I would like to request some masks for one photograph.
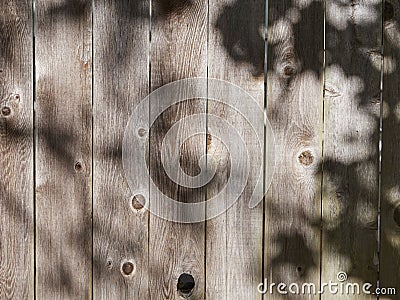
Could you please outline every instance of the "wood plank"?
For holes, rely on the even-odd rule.
[[[217,116],[228,122],[237,129],[246,144],[249,156],[239,157],[231,157],[228,149],[222,142],[227,143],[228,137],[231,141],[235,136],[224,137],[219,135],[223,133],[223,129],[208,128],[209,134],[207,152],[217,163],[216,175],[207,187],[208,198],[212,198],[220,192],[227,183],[228,179],[246,180],[247,175],[242,167],[240,174],[232,174],[232,168],[233,160],[244,165],[247,159],[251,170],[262,170],[263,160],[263,151],[257,151],[257,138],[250,134],[249,124],[259,121],[260,130],[263,139],[264,76],[264,38],[263,31],[265,27],[265,1],[226,1],[210,2],[209,19],[208,72],[210,78],[215,78],[225,80],[241,87],[257,101],[261,109],[256,109],[250,112],[253,118],[247,121],[239,113],[228,106],[211,100],[208,103],[208,117]],[[255,208],[249,209],[249,201],[258,178],[262,182],[263,176],[259,178],[252,173],[240,198],[229,210],[215,218],[207,221],[206,230],[206,277],[206,299],[262,299],[257,290],[258,283],[262,282],[263,242],[263,206],[262,202]],[[255,197],[263,199],[262,188]],[[227,193],[224,198],[226,205],[231,199]],[[235,143],[241,143],[240,137],[236,137]],[[265,141],[261,140],[261,150]],[[226,97],[235,97],[232,95],[222,95]],[[246,104],[251,107],[250,103]]]
[[[345,272],[348,277],[346,282],[359,283],[369,282],[375,285],[377,278],[377,263],[378,259],[377,228],[379,140],[379,106],[381,59],[380,51],[381,41],[381,12],[380,1],[369,1],[349,2],[339,7],[336,1],[327,1],[326,16],[326,57],[324,127],[323,204],[323,218],[322,269],[321,282],[336,280],[338,272]],[[365,299],[366,295],[345,295],[344,298],[354,298]],[[322,298],[331,299],[336,295],[326,294]]]
[[[400,185],[399,180],[400,158],[399,148],[400,148],[399,128],[400,120],[400,106],[399,102],[400,96],[400,75],[399,71],[400,65],[400,41],[399,37],[400,31],[400,3],[397,1],[386,1],[384,15],[384,49],[383,114],[382,159],[381,213],[381,222],[380,271],[379,275],[380,281],[380,286],[388,288],[392,287],[396,288],[398,295],[400,291],[400,220]],[[382,299],[395,299],[396,296],[383,296]]]
[[[97,0],[95,4],[94,11],[94,142],[94,251],[93,295],[95,299],[149,299],[148,288],[148,223],[149,213],[134,201],[134,192],[129,189],[122,162],[122,147],[125,128],[135,107],[149,92],[149,25],[149,1],[128,1]],[[146,178],[139,178],[147,185]]]
[[[151,67],[151,90],[180,79],[198,76],[207,77],[207,0],[195,0],[190,2],[178,1],[158,1],[153,4],[152,18]],[[186,299],[204,299],[204,223],[187,224],[175,223],[150,215],[150,228],[149,247],[155,251],[149,252],[150,276],[149,287],[151,299],[181,299],[180,294],[188,296],[190,291],[178,290],[177,286],[179,277],[184,273],[193,276],[195,285],[191,295]],[[199,202],[205,200],[205,192],[202,188],[196,189],[186,188],[175,183],[166,175],[161,164],[160,153],[162,140],[173,124],[183,118],[193,114],[205,113],[206,100],[194,100],[177,104],[165,111],[151,127],[150,138],[150,175],[157,188],[150,189],[150,208],[160,202],[163,193],[175,200],[181,202]],[[181,150],[181,165],[184,172],[192,176],[196,175],[199,168],[197,163],[200,157],[205,154],[206,144],[206,134],[190,138],[181,145],[175,145],[173,140],[167,146],[171,151],[177,147]],[[150,102],[150,114],[154,114],[163,104],[156,100]],[[184,137],[188,130],[186,125],[178,124],[178,134]]]
[[[0,299],[20,299],[33,298],[34,290],[34,235],[33,212],[33,91],[33,61],[32,48],[33,40],[32,19],[33,15],[31,1],[1,1],[0,6],[0,129],[0,225]]]
[[[304,283],[313,283],[319,290],[320,270],[320,195],[321,177],[320,173],[322,158],[322,120],[323,62],[324,10],[321,2],[288,1],[271,1],[269,8],[269,14],[267,92],[267,114],[272,126],[275,138],[275,159],[276,167],[272,182],[266,197],[265,218],[265,277],[269,283],[296,283],[300,286]],[[266,291],[266,299],[273,299],[282,297],[276,289]],[[320,296],[306,295],[310,298],[317,298]]]
[[[91,3],[87,1],[37,0],[35,13],[36,59],[36,147],[37,151],[36,162],[36,258],[36,295],[38,299],[81,299],[91,297],[91,275],[92,239],[91,224],[92,198],[91,194],[92,170],[92,108],[92,88]]]

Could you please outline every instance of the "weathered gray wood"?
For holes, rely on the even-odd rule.
[[[399,27],[400,21],[400,5],[399,1],[386,1],[384,16],[384,79],[383,84],[384,88],[383,101],[383,126],[382,149],[382,177],[381,200],[381,231],[380,272],[379,274],[381,287],[393,287],[397,289],[397,296],[400,291],[400,184],[399,178],[400,162],[400,139],[399,135],[400,123],[400,75],[399,71],[400,67],[400,41],[399,37],[400,31]],[[387,299],[395,299],[396,296],[387,296]]]
[[[88,299],[91,295],[91,276],[92,238],[91,211],[92,151],[91,94],[92,88],[91,1],[37,0],[35,17],[36,65],[36,225],[36,295],[38,299]]]
[[[207,56],[206,48],[207,44],[207,1],[203,0],[193,1],[161,1],[153,2],[152,24],[151,59],[151,90],[180,79],[197,76],[206,77],[207,64],[206,60]],[[179,276],[184,273],[192,275],[195,281],[195,286],[189,299],[204,299],[204,223],[188,224],[174,223],[151,215],[149,245],[154,250],[149,252],[149,264],[150,271],[149,290],[151,299],[181,299],[177,286]],[[161,163],[160,154],[161,144],[165,135],[174,123],[187,116],[205,112],[206,100],[195,100],[177,104],[164,112],[151,128],[150,143],[150,176],[159,189],[150,189],[150,207],[159,203],[162,192],[177,201],[184,202],[199,202],[205,200],[205,193],[203,189],[195,189],[185,188],[176,184],[168,178]],[[181,165],[184,172],[192,176],[198,172],[198,159],[205,154],[206,144],[206,134],[189,138],[183,145],[175,145],[173,140],[166,146],[171,150],[180,146],[181,154]],[[150,101],[150,113],[157,111],[160,104],[158,101]],[[178,134],[184,135],[189,128],[183,125],[179,125]]]
[[[377,241],[378,168],[380,71],[381,65],[380,51],[381,39],[381,6],[375,1],[349,2],[339,7],[336,1],[327,1],[326,20],[326,55],[324,125],[323,205],[323,231],[321,277],[322,282],[336,279],[338,272],[346,272],[348,276],[347,282],[358,283],[369,282],[375,284],[377,279],[378,246]],[[348,295],[345,297],[365,299],[366,295]],[[322,298],[330,299],[336,296],[325,293]]]
[[[255,171],[261,166],[262,171],[263,158],[262,153],[257,159],[257,140],[249,134],[250,130],[248,121],[261,120],[262,130],[264,99],[264,40],[263,31],[265,27],[265,1],[210,1],[209,16],[208,73],[210,78],[222,79],[240,86],[256,99],[261,109],[252,111],[253,120],[245,120],[231,107],[209,100],[208,109],[209,119],[212,115],[219,116],[237,128],[240,135],[247,144],[249,157],[230,157],[227,149],[221,142],[227,142],[224,138],[234,139],[235,137],[221,137],[222,141],[218,139],[219,132],[209,132],[207,147],[207,153],[214,158],[218,166],[215,177],[207,187],[208,199],[221,192],[229,177],[243,179],[247,178],[247,174],[234,174],[229,170],[230,160],[242,161],[248,160],[250,169]],[[262,173],[260,178],[250,177],[242,196],[227,212],[207,222],[206,233],[206,299],[262,299],[257,290],[257,286],[262,280],[263,226],[263,206],[262,202],[255,208],[249,209],[249,202],[251,194],[257,179],[263,180]],[[228,195],[224,199],[226,203],[231,200]],[[262,190],[258,196],[262,200]]]
[[[321,197],[320,192],[321,178],[320,173],[322,158],[322,143],[323,37],[323,20],[324,10],[321,2],[287,1],[270,1],[269,14],[269,36],[267,84],[267,114],[275,135],[275,159],[276,167],[272,183],[266,197],[265,218],[265,276],[269,283],[314,283],[318,291],[320,276],[320,230],[319,226]],[[269,289],[266,295],[267,299],[281,298],[276,288],[271,296]],[[319,298],[310,294],[310,298]]]
[[[33,67],[32,44],[33,37],[32,24],[32,10],[31,1],[1,1],[0,6],[0,136],[0,267],[0,299],[25,299],[33,297],[34,287],[34,279],[33,275],[34,265],[33,183],[33,89],[32,81]]]
[[[124,131],[134,107],[148,94],[149,74],[149,1],[122,1],[100,0],[95,2],[94,13],[94,128],[94,225],[94,254],[93,293],[95,299],[149,299],[148,288],[148,224],[149,212],[140,208],[140,204],[134,201],[133,193],[128,186],[122,162],[122,146]],[[147,178],[138,178],[146,183]]]

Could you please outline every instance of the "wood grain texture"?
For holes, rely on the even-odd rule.
[[[207,63],[207,1],[203,0],[185,1],[160,1],[153,2],[152,23],[151,60],[151,90],[180,79],[198,76],[206,77]],[[177,286],[178,277],[184,273],[192,275],[195,281],[195,286],[189,299],[204,299],[204,223],[188,224],[175,223],[150,215],[150,234],[149,243],[154,251],[149,252],[150,282],[149,280],[150,299],[181,299]],[[186,101],[171,107],[162,114],[151,127],[150,142],[150,174],[158,189],[150,189],[150,207],[160,202],[162,192],[177,201],[184,202],[199,202],[205,200],[205,193],[203,189],[192,189],[179,186],[169,178],[163,170],[160,158],[161,144],[165,135],[174,123],[187,116],[206,112],[206,100]],[[181,166],[184,172],[193,177],[199,170],[198,159],[205,154],[206,144],[206,134],[189,138],[183,145],[175,145],[173,140],[168,146],[170,150],[180,146]],[[150,101],[150,113],[158,112],[159,101]],[[184,135],[189,128],[183,125],[179,125],[178,134]]]
[[[270,1],[269,14],[267,92],[267,114],[272,126],[275,138],[275,173],[266,197],[265,218],[265,276],[269,283],[314,283],[319,290],[320,270],[320,197],[322,149],[323,41],[324,31],[322,2],[288,1]],[[267,290],[266,299],[279,298],[279,293]],[[311,298],[320,296],[306,295]]]
[[[243,165],[247,159],[251,170],[262,169],[263,160],[262,151],[258,154],[257,141],[250,133],[249,121],[261,120],[261,130],[263,122],[264,92],[264,51],[265,7],[264,1],[218,1],[210,2],[209,17],[208,73],[210,78],[222,79],[235,84],[247,91],[258,103],[261,109],[252,111],[253,120],[246,120],[233,108],[211,100],[208,103],[208,115],[221,117],[237,129],[239,134],[247,144],[249,157],[230,157],[227,149],[224,145],[227,141],[218,139],[219,132],[213,132],[208,129],[210,135],[207,147],[207,152],[217,163],[216,175],[207,187],[207,194],[209,199],[220,192],[227,183],[228,178],[232,177],[241,180],[247,178],[243,168],[241,174],[232,174],[231,160],[240,161]],[[263,226],[263,206],[262,202],[255,208],[249,209],[249,202],[252,190],[258,179],[263,180],[262,175],[260,178],[250,177],[247,185],[238,201],[226,212],[206,223],[206,288],[206,299],[262,299],[257,290],[257,286],[262,280]],[[257,197],[263,199],[262,190]],[[222,138],[235,139],[234,135]],[[230,201],[228,194],[224,202]],[[236,140],[235,143],[239,144],[241,140]]]
[[[400,292],[400,186],[399,181],[400,149],[400,4],[399,0],[328,0],[324,1],[280,0],[269,1],[268,65],[265,71],[265,1],[257,0],[94,0],[7,0],[0,3],[0,299],[193,299],[280,299],[277,287],[263,297],[256,288],[265,277],[271,283],[314,283],[318,292],[321,282],[337,281],[337,272],[347,272],[347,282],[375,284],[379,278],[381,287],[394,287]],[[129,188],[122,161],[123,133],[136,105],[152,91],[170,82],[196,76],[222,79],[240,86],[254,97],[261,107],[265,106],[275,136],[275,157],[264,157],[269,166],[275,160],[275,174],[264,203],[252,209],[247,206],[256,178],[251,178],[237,203],[217,218],[194,224],[178,224],[157,217],[134,200],[135,191]],[[232,124],[249,147],[251,171],[264,163],[257,155],[257,145],[244,117],[230,107],[209,99],[192,99],[169,107],[152,125],[148,139],[147,168],[136,180],[146,189],[146,205],[159,205],[163,194],[181,202],[201,202],[219,193],[232,175],[237,181],[247,174],[231,174],[232,158],[244,166],[245,157],[231,157],[226,145],[217,136],[223,132],[211,128],[210,116],[218,116]],[[200,158],[206,154],[216,162],[216,174],[206,186],[199,188],[184,188],[169,178],[161,161],[162,142],[170,155],[180,152],[180,166],[187,175],[196,176],[201,170]],[[167,132],[183,118],[204,112],[204,134],[192,136],[179,146],[176,141],[189,132],[189,123],[180,123],[171,140],[164,140]],[[178,278],[183,273],[191,274],[196,282],[193,291],[185,295],[178,289]],[[383,119],[381,186],[379,191],[379,163],[380,113]],[[324,295],[294,296],[288,298],[329,299],[339,297],[325,291]],[[163,99],[151,99],[149,117],[157,113]],[[364,294],[340,296],[349,299],[370,299]],[[381,201],[381,229],[378,228],[378,197]],[[384,77],[383,104],[380,92],[382,67]],[[146,171],[157,187],[150,189]],[[382,37],[384,41],[383,66],[381,52]],[[398,299],[387,294],[383,299]],[[254,110],[254,120],[261,112]]]
[[[91,272],[92,242],[91,222],[92,198],[91,194],[92,170],[92,125],[91,121],[92,87],[91,3],[87,1],[67,1],[37,0],[36,5],[35,21],[36,93],[36,226],[36,295],[38,299],[88,299],[91,295]]]
[[[95,2],[94,13],[94,129],[94,222],[93,226],[94,242],[94,256],[93,291],[95,299],[149,299],[148,288],[148,224],[149,212],[143,209],[137,210],[132,204],[133,194],[128,185],[122,163],[122,147],[124,132],[134,108],[148,93],[149,81],[149,16],[149,1],[123,1],[100,0]],[[146,183],[147,178],[138,178]]]
[[[31,1],[1,1],[0,6],[0,129],[0,252],[0,299],[25,299],[33,297],[34,244],[33,205],[33,87],[32,83],[33,65],[32,45],[33,41]]]
[[[377,227],[379,140],[379,106],[381,59],[380,51],[381,39],[381,9],[379,1],[371,1],[353,2],[340,6],[334,1],[327,1],[326,14],[326,60],[324,126],[325,132],[324,138],[323,193],[323,210],[322,277],[322,282],[335,280],[338,272],[347,272],[349,282],[370,282],[375,284],[377,279]],[[365,299],[365,295],[358,296],[350,295],[342,297]],[[336,296],[327,294],[322,297],[328,299]]]
[[[394,1],[386,1],[384,15],[384,75],[383,112],[382,165],[381,211],[381,230],[380,275],[379,273],[381,287],[393,287],[397,289],[397,295],[400,290],[400,193],[399,171],[400,169],[400,139],[398,134],[400,127],[400,75],[399,71],[400,67],[400,2],[396,0]],[[383,299],[396,299],[398,296],[382,296]]]

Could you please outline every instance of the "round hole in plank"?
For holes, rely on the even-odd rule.
[[[185,273],[184,273],[179,276],[177,285],[177,289],[181,297],[182,296],[184,298],[189,298],[192,293],[195,286],[195,281],[193,276],[189,274]]]
[[[294,75],[295,75],[296,70],[292,67],[290,66],[286,66],[283,71],[285,76],[290,77]]]

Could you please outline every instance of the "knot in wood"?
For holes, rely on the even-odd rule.
[[[146,136],[147,132],[148,131],[144,128],[139,128],[138,133],[139,137],[143,137]]]
[[[298,158],[300,163],[306,166],[308,166],[312,164],[314,160],[314,158],[312,154],[309,150],[306,150],[301,153]]]
[[[111,258],[108,258],[106,263],[106,267],[109,269],[112,269],[113,266],[113,262]]]
[[[121,270],[124,276],[129,276],[133,273],[134,269],[134,264],[132,262],[128,261],[124,263],[123,264]]]
[[[6,106],[4,106],[1,110],[2,115],[4,116],[8,116],[11,114],[11,110],[10,107]]]
[[[284,69],[284,75],[288,77],[292,77],[296,73],[295,68],[294,68],[291,66],[285,66]]]
[[[80,163],[79,161],[75,163],[74,167],[75,171],[79,172],[82,171],[83,167],[81,161]]]
[[[140,210],[144,207],[145,201],[145,199],[143,195],[139,194],[132,196],[132,207],[136,210]]]
[[[296,269],[297,272],[300,277],[303,276],[304,272],[303,268],[300,266],[299,265]]]
[[[289,50],[291,51],[286,51],[288,52],[284,53],[283,57],[284,61],[289,62],[294,62],[295,58],[295,56],[293,50]]]
[[[294,50],[293,48],[289,47],[284,53],[282,57],[283,67],[283,75],[286,77],[291,77],[295,75],[297,71],[296,64],[296,59],[295,55]]]

